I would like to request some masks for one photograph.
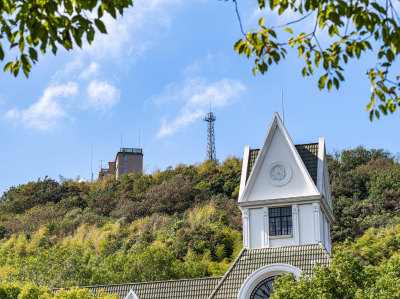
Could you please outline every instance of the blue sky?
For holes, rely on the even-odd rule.
[[[287,59],[264,75],[252,76],[252,62],[234,52],[233,43],[241,37],[233,3],[213,0],[141,0],[116,21],[106,19],[108,35],[97,35],[93,45],[67,52],[60,49],[56,56],[49,54],[41,57],[33,68],[29,80],[22,76],[15,78],[8,74],[0,73],[0,133],[1,139],[0,156],[2,168],[0,184],[0,194],[11,186],[48,176],[57,180],[59,175],[74,179],[78,176],[90,180],[92,143],[93,147],[93,171],[96,178],[101,162],[112,161],[121,144],[125,147],[139,147],[139,132],[144,154],[144,168],[147,173],[182,163],[191,164],[204,161],[206,154],[206,124],[201,120],[209,108],[210,99],[217,118],[215,125],[217,158],[221,161],[230,155],[242,156],[244,145],[259,147],[275,111],[281,112],[281,78],[284,86],[285,125],[295,144],[316,142],[319,137],[325,137],[329,152],[363,145],[368,148],[384,148],[398,154],[400,143],[397,133],[399,113],[370,122],[365,108],[369,101],[370,85],[364,73],[366,68],[373,65],[373,55],[350,63],[345,72],[346,80],[338,91],[318,91],[315,78],[302,78],[301,71],[303,61],[297,59],[296,53],[289,54]],[[240,1],[239,6],[245,30],[250,30],[260,15],[254,2]],[[264,13],[268,24],[281,23],[274,13]],[[302,30],[311,24],[301,24]],[[282,20],[289,19],[291,15],[285,15]]]

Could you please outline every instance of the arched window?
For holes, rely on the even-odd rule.
[[[253,299],[268,298],[272,293],[272,286],[274,281],[277,276],[288,273],[292,273],[298,278],[302,271],[294,266],[286,264],[280,264],[271,264],[258,269],[249,275],[248,277],[242,285],[238,295],[238,299]]]

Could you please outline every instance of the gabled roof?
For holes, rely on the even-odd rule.
[[[293,197],[317,196],[321,195],[315,183],[316,177],[314,170],[314,180],[311,176],[309,169],[306,167],[305,162],[309,164],[310,169],[318,168],[318,158],[315,159],[314,151],[316,150],[318,155],[318,145],[301,145],[296,148],[278,114],[275,113],[261,147],[258,151],[251,151],[249,147],[245,147],[245,152],[243,162],[242,174],[239,193],[239,203],[264,200],[276,198],[280,196],[288,198]],[[289,181],[277,186],[273,183],[265,183],[264,179],[267,172],[269,172],[274,163],[286,168],[290,174],[287,176]],[[248,163],[253,165],[249,170]],[[315,167],[315,161],[317,161],[317,165]],[[302,152],[303,157],[299,156]]]
[[[124,298],[132,289],[136,295],[141,299],[180,299],[184,298],[191,299],[206,299],[221,279],[223,277],[210,277],[208,278],[187,279],[177,280],[171,280],[150,282],[119,284],[110,285],[90,286],[83,287],[92,291],[96,295],[102,289],[109,294],[117,294],[120,298]]]
[[[270,264],[279,263],[292,265],[302,270],[308,275],[313,275],[312,270],[316,264],[324,265],[328,266],[330,262],[330,257],[325,247],[321,244],[315,244],[311,245],[304,245],[280,247],[274,247],[255,249],[244,249],[223,277],[217,286],[208,298],[211,299],[236,299],[243,283],[251,273],[260,268]]]
[[[318,143],[311,143],[307,144],[294,145],[298,152],[309,173],[315,184],[317,184],[317,179],[318,157]],[[254,164],[256,159],[259,153],[260,149],[250,149],[248,163],[246,179],[246,183]]]

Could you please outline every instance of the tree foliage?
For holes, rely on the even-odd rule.
[[[340,153],[335,154],[329,158],[328,167],[330,169],[333,209],[337,221],[332,226],[332,237],[333,241],[343,241],[348,238],[354,240],[362,235],[371,227],[377,228],[389,224],[394,224],[400,220],[400,195],[399,191],[400,177],[399,173],[400,165],[391,154],[381,149],[375,150],[368,150],[362,147],[359,147],[351,150],[345,150]]]
[[[39,58],[39,53],[45,54],[50,49],[55,55],[60,46],[70,51],[74,46],[82,47],[85,38],[90,45],[94,38],[96,29],[103,34],[107,32],[102,19],[105,12],[115,19],[118,14],[122,15],[125,9],[132,5],[132,0],[121,0],[117,1],[103,0],[13,0],[0,0],[0,61],[7,60],[3,71],[8,71],[16,77],[21,69],[28,78],[32,66]],[[10,60],[15,52],[16,56],[15,61]]]
[[[283,24],[271,24],[263,18],[259,18],[259,27],[251,30],[235,43],[234,50],[248,58],[254,57],[254,64],[253,73],[259,72],[264,73],[268,71],[271,65],[279,63],[286,55],[289,48],[295,49],[300,57],[304,58],[304,65],[301,71],[303,77],[314,75],[314,69],[319,69],[318,88],[330,90],[334,87],[338,90],[341,83],[345,80],[343,72],[346,64],[353,59],[358,59],[370,52],[376,56],[376,60],[367,66],[366,73],[371,83],[371,98],[367,108],[371,121],[375,117],[379,118],[382,113],[386,115],[395,111],[398,106],[400,110],[400,75],[393,65],[400,52],[400,16],[398,2],[391,0],[384,1],[370,0],[349,1],[341,0],[308,0],[304,1],[288,0],[257,0],[260,10],[267,10],[276,11],[280,16],[284,13],[291,16],[291,20]],[[304,23],[310,21],[314,24],[309,31],[304,31]],[[326,46],[320,40],[322,35],[329,35],[329,41]]]
[[[286,298],[284,299],[304,298],[400,298],[400,224],[393,227],[383,227],[379,229],[370,228],[363,236],[353,243],[336,244],[335,252],[330,267],[320,267],[314,268],[314,276],[310,277],[302,276],[297,282],[292,275],[287,275],[278,279],[274,285],[274,295],[270,298]]]

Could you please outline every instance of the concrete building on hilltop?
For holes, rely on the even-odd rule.
[[[142,149],[138,148],[127,148],[121,147],[119,152],[117,153],[114,162],[108,162],[108,168],[101,168],[99,174],[98,179],[101,179],[111,177],[118,179],[121,175],[136,172],[143,172],[143,153]]]
[[[245,147],[239,193],[238,205],[242,213],[243,227],[243,249],[223,276],[217,277],[108,285],[86,287],[96,293],[102,289],[111,294],[117,294],[124,299],[218,299],[268,299],[273,292],[273,284],[276,277],[291,272],[298,278],[302,273],[312,276],[315,265],[329,266],[331,258],[331,248],[330,227],[334,220],[331,197],[330,184],[324,138],[315,143],[294,145],[277,113],[275,113],[264,140],[260,149],[252,149],[248,146]]]

